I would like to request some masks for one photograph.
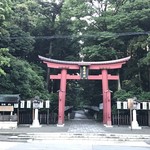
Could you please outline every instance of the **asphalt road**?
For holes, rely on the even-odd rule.
[[[103,150],[101,149],[108,150],[149,150],[150,148],[150,146],[145,144],[146,143],[140,142],[137,143],[133,142],[110,142],[106,141],[102,142],[98,141],[82,141],[60,140],[50,140],[48,141],[33,141],[26,143],[8,142],[0,142],[0,150]]]

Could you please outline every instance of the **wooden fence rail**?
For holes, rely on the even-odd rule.
[[[55,113],[49,113],[48,115],[46,111],[42,111],[44,112],[39,112],[39,120],[41,124],[56,124],[57,122],[57,114]],[[130,116],[128,115],[121,114],[121,116],[120,114],[118,119],[118,116],[119,115],[112,115],[112,124],[115,125],[130,125]],[[32,124],[32,112],[20,112],[19,117],[19,124]],[[138,115],[137,118],[137,120],[140,126],[148,126],[148,115]]]
[[[120,116],[116,115],[112,115],[112,124],[115,125],[130,125],[130,115],[118,115]],[[140,126],[148,126],[148,116],[146,115],[142,116],[144,115],[138,115],[137,118],[137,120]]]

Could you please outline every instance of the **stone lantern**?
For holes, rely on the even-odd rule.
[[[38,111],[40,107],[40,103],[41,101],[38,96],[36,96],[33,101],[34,117],[31,127],[30,125],[30,128],[37,128],[41,127],[40,123],[39,122],[38,115]]]
[[[138,102],[136,101],[138,100],[133,98],[133,106],[132,104],[133,108],[131,109],[133,109],[132,113],[132,117],[133,119],[131,125],[133,130],[134,129],[141,129],[141,128],[138,123],[137,120],[137,111],[136,113]]]

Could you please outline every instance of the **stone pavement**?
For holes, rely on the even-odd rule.
[[[67,132],[72,133],[101,133],[105,132],[103,126],[99,123],[93,120],[90,120],[86,119],[84,120],[73,120],[71,121]]]

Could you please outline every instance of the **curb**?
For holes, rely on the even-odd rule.
[[[0,141],[23,142],[47,140],[87,140],[104,141],[122,141],[139,142],[143,142],[150,143],[150,135],[140,134],[121,134],[103,133],[18,133],[12,134],[8,133],[4,133],[4,134],[0,136]]]

